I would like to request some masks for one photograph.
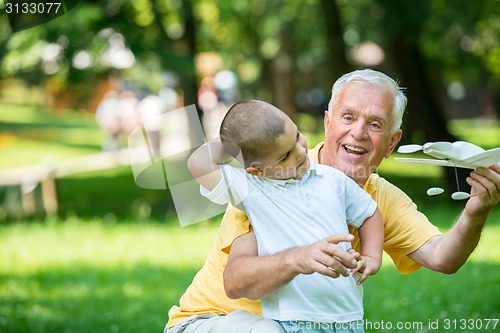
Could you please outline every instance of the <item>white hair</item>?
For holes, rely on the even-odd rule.
[[[391,132],[394,133],[401,127],[403,115],[407,104],[407,98],[403,92],[404,88],[400,87],[398,83],[384,73],[370,69],[365,69],[361,70],[358,70],[345,74],[335,82],[332,88],[332,95],[328,107],[328,111],[331,117],[332,109],[341,92],[349,82],[358,81],[366,82],[386,89],[393,97],[392,120],[392,125]]]

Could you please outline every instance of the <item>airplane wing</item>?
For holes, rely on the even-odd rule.
[[[457,167],[470,169],[474,169],[480,167],[488,167],[492,165],[500,162],[500,147],[498,147],[475,155],[461,161],[456,160],[436,159],[410,158],[395,158],[395,160],[402,162],[408,163],[419,164],[424,164],[440,166]]]
[[[461,163],[472,165],[476,167],[488,167],[494,164],[499,163],[500,163],[500,147],[496,147],[498,148],[491,149],[479,154],[475,155],[463,160]]]
[[[448,166],[453,167],[455,166],[460,167],[460,166],[457,162],[449,160],[430,159],[416,158],[396,158],[394,159],[400,162],[416,164],[424,164],[440,166]],[[464,168],[469,168],[474,169],[474,167],[464,166]]]
[[[426,154],[439,159],[445,159],[457,161],[461,161],[482,153],[486,151],[478,146],[471,143],[466,142],[462,141],[457,141],[452,143],[448,142],[430,142],[423,145],[423,152]]]

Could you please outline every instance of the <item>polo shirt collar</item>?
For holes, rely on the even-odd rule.
[[[323,174],[323,170],[319,168],[317,168],[317,165],[309,155],[308,158],[310,163],[310,167],[309,168],[305,174],[300,180],[294,179],[293,178],[281,180],[268,178],[266,177],[260,177],[261,180],[272,184],[273,185],[281,187],[285,187],[287,185],[296,185],[300,183],[305,181],[310,175],[313,172],[317,175],[319,176]]]

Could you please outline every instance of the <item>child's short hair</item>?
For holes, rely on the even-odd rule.
[[[248,100],[236,103],[229,109],[221,124],[220,131],[220,138],[222,143],[230,143],[238,146],[241,150],[245,166],[248,167],[261,158],[273,148],[277,138],[285,132],[285,120],[286,115],[280,110],[272,105],[262,101],[254,100]],[[227,151],[235,158],[238,152],[232,151]]]

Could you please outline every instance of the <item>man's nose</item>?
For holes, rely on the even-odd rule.
[[[356,121],[358,122],[354,123],[351,129],[351,135],[356,139],[361,139],[365,137],[367,132],[367,126],[364,122],[360,121]]]

